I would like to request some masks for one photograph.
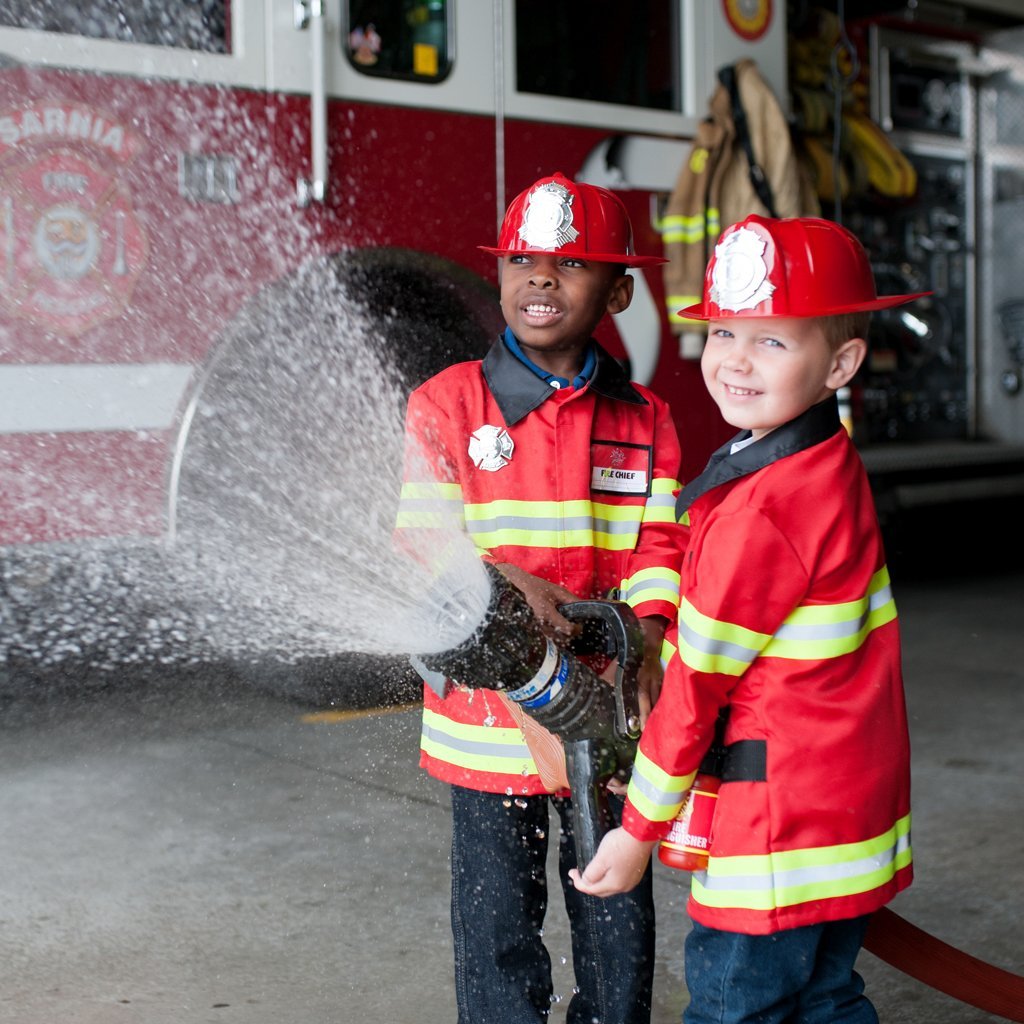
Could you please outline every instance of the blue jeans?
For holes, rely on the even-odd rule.
[[[548,898],[546,874],[550,800],[560,817],[559,872],[570,924],[576,987],[568,1008],[567,1024],[648,1024],[654,962],[654,914],[650,865],[639,887],[627,894],[603,900],[576,892],[566,875],[575,864],[570,801],[546,796],[512,797],[453,787],[452,900],[456,994],[460,1024],[541,1024],[548,1019],[553,991],[550,957],[541,939]],[[622,801],[613,799],[615,818],[621,814]]]
[[[746,935],[705,927],[695,922],[685,944],[685,973],[691,1001],[683,1015],[684,1024],[878,1024],[878,1017],[870,1001],[863,995],[864,981],[853,969],[869,919],[864,917],[797,928],[766,935]]]

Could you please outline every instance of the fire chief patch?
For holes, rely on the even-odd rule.
[[[651,446],[600,440],[594,440],[591,445],[591,491],[626,495],[649,496],[653,456]]]

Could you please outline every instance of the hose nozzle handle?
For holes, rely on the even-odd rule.
[[[569,644],[574,654],[602,653],[617,660],[614,687],[616,719],[616,733],[623,739],[636,740],[640,734],[640,716],[637,677],[644,655],[644,636],[635,612],[624,601],[583,600],[559,606],[559,611],[566,619],[583,625],[583,632]]]

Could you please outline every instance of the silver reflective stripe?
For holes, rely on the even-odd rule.
[[[501,744],[459,738],[424,723],[422,729],[422,735],[442,747],[484,756],[521,759],[530,757],[529,750],[525,742],[521,743]]]
[[[471,534],[489,533],[510,530],[518,530],[537,533],[563,531],[568,532],[581,530],[594,531],[610,534],[630,534],[638,532],[639,521],[616,522],[595,518],[591,516],[579,516],[560,518],[552,517],[497,516],[489,519],[472,519],[467,521],[467,531]]]
[[[677,590],[679,585],[676,581],[666,578],[652,578],[630,585],[623,596],[623,600],[629,600],[636,595],[646,590],[655,589],[664,590],[662,589]]]
[[[660,788],[635,770],[630,777],[630,787],[634,787],[653,805],[663,807],[671,807],[680,805],[682,798],[682,792],[669,793]]]
[[[724,656],[736,661],[748,664],[752,663],[760,652],[758,649],[746,647],[739,644],[722,640],[715,640],[694,631],[687,623],[680,621],[679,626],[679,636],[694,649],[706,654],[714,656]]]
[[[893,863],[898,855],[910,847],[910,835],[900,837],[893,846],[874,855],[856,860],[818,866],[777,871],[764,874],[737,875],[733,874],[720,875],[703,872],[698,873],[698,879],[704,888],[714,891],[775,891],[869,875]]]
[[[669,507],[674,509],[676,502],[676,498],[671,494],[654,494],[646,500],[645,505],[648,509],[656,507],[660,508]]]
[[[858,635],[868,623],[871,613],[888,604],[892,599],[891,587],[887,586],[869,597],[865,606],[865,611],[857,617],[841,622],[803,625],[797,624],[783,624],[776,633],[775,638],[783,640],[819,640],[838,639]]]

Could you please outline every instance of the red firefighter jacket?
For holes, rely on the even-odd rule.
[[[674,508],[681,449],[667,405],[642,386],[630,383],[616,361],[596,345],[596,368],[587,386],[557,390],[540,378],[499,340],[483,359],[449,367],[414,391],[408,403],[407,431],[429,458],[431,479],[406,478],[398,518],[400,531],[417,528],[417,503],[435,496],[461,505],[462,522],[483,557],[497,563],[507,562],[566,588],[583,600],[615,595],[629,603],[639,616],[661,615],[675,621],[684,530],[675,521]],[[478,790],[528,795],[548,792],[519,728],[504,701],[493,691],[455,689],[443,700],[426,687],[420,763],[438,779]]]
[[[725,742],[763,741],[766,755],[764,781],[723,781],[714,814],[707,871],[693,873],[689,911],[694,920],[719,929],[753,935],[870,913],[911,883],[909,744],[902,683],[897,618],[869,485],[859,456],[840,424],[835,399],[830,399],[734,455],[726,444],[680,496],[676,514],[689,505],[690,541],[683,569],[678,630],[659,699],[642,735],[623,820],[627,831],[640,839],[662,838],[679,809],[711,737],[719,707],[730,706]]]

